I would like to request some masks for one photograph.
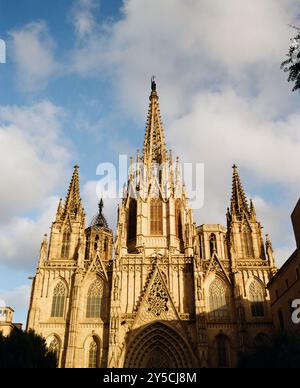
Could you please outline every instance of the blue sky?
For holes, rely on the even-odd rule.
[[[119,154],[135,155],[136,149],[142,147],[148,103],[150,76],[156,75],[167,144],[184,161],[205,163],[205,199],[203,208],[195,212],[196,223],[225,223],[225,213],[230,199],[232,164],[237,162],[247,195],[253,198],[265,233],[270,233],[280,266],[295,247],[289,216],[299,197],[300,155],[299,149],[300,133],[299,93],[293,93],[280,66],[288,50],[289,40],[294,33],[289,24],[299,25],[299,5],[297,0],[255,0],[247,3],[237,0],[162,0],[129,0],[125,1],[111,0],[0,0],[0,37],[7,43],[7,64],[0,64],[0,162],[1,189],[0,196],[0,297],[16,310],[15,319],[25,323],[30,281],[27,277],[34,274],[43,233],[49,231],[59,197],[65,195],[74,164],[79,163],[81,190],[88,222],[97,209],[96,182],[96,166],[102,162],[117,162]],[[115,227],[117,200],[105,200],[105,211],[110,224]]]

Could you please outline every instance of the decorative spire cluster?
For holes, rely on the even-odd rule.
[[[124,188],[123,194],[123,198],[132,197],[136,198],[140,196],[145,199],[149,196],[157,197],[159,196],[165,199],[176,194],[181,196],[184,187],[182,181],[182,176],[181,167],[178,157],[176,160],[176,164],[173,169],[173,159],[171,150],[167,153],[164,136],[164,131],[161,118],[158,100],[157,87],[154,76],[151,79],[151,87],[150,102],[146,126],[143,149],[142,154],[138,149],[134,164],[134,159],[130,157],[130,164],[127,187]]]

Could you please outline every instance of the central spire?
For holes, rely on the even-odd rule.
[[[150,167],[152,163],[156,163],[161,164],[166,161],[166,150],[164,138],[164,133],[161,118],[158,100],[159,100],[156,85],[155,78],[154,75],[151,79],[151,93],[149,98],[150,102],[147,120],[143,152],[143,162]]]

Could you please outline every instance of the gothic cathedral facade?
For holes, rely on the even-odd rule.
[[[33,281],[27,324],[27,329],[33,329],[46,338],[48,347],[57,352],[59,368],[75,368],[128,367],[132,368],[153,367],[161,368],[232,367],[236,365],[238,352],[246,350],[270,334],[273,328],[267,284],[276,271],[272,246],[269,236],[264,241],[253,203],[247,201],[236,166],[233,167],[231,204],[227,211],[227,227],[220,225],[196,225],[189,207],[178,158],[173,168],[172,152],[166,150],[155,81],[152,81],[149,109],[142,155],[138,152],[135,165],[132,158],[126,189],[118,209],[118,221],[115,239],[103,214],[103,200],[99,204],[99,212],[87,228],[85,222],[85,215],[80,196],[78,166],[75,167],[65,202],[60,201],[52,227],[49,243],[46,234],[42,243],[37,271]]]

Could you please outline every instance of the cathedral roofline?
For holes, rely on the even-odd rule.
[[[228,228],[223,225],[219,224],[202,224],[198,226],[197,227],[197,231],[200,232],[200,231],[211,232],[215,231],[222,232],[226,232]]]

